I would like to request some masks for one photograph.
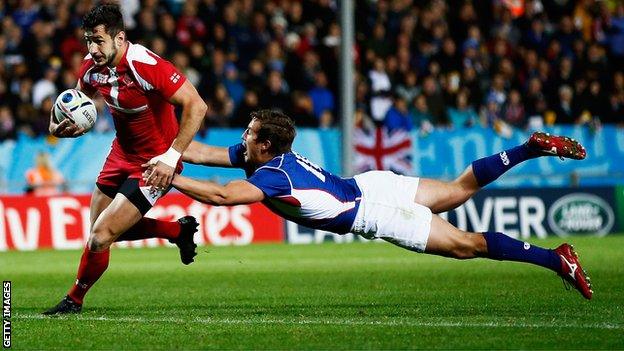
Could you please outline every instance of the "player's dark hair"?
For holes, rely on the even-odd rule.
[[[291,118],[281,112],[267,109],[252,112],[250,116],[260,122],[260,127],[257,133],[257,137],[258,141],[270,141],[271,145],[271,150],[277,155],[291,151],[291,147],[296,134],[294,122]]]
[[[125,28],[121,11],[119,5],[108,3],[101,3],[90,10],[84,17],[82,27],[85,30],[93,31],[96,26],[100,25],[104,25],[105,30],[111,37],[115,37],[120,31],[125,31]]]

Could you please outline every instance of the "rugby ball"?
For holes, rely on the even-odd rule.
[[[87,131],[93,127],[97,118],[97,112],[94,102],[86,95],[82,92],[76,89],[69,89],[62,92],[57,98],[54,104],[53,118],[55,123],[61,123],[63,120],[68,119],[73,123],[83,128]]]

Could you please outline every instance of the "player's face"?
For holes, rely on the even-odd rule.
[[[88,50],[96,66],[106,66],[104,65],[112,66],[114,61],[123,42],[125,34],[121,32],[114,38],[107,33],[104,25],[97,25],[92,31],[87,30],[84,35]]]
[[[254,118],[249,124],[247,128],[243,133],[242,137],[244,146],[245,146],[244,159],[245,163],[254,164],[259,163],[260,156],[261,144],[257,142],[257,132],[260,128],[259,123]]]

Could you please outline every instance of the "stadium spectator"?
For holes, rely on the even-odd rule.
[[[233,101],[230,97],[224,85],[222,84],[217,84],[211,97],[209,98],[207,103],[209,108],[207,113],[205,122],[212,126],[219,126],[223,127],[229,125],[229,120],[233,114],[235,105]]]
[[[15,119],[9,106],[5,105],[0,105],[0,142],[9,139],[16,139],[16,124]]]
[[[500,104],[493,97],[489,97],[485,107],[484,112],[482,116],[482,125],[493,128],[501,121],[502,117],[502,108]]]
[[[411,105],[416,96],[420,94],[420,89],[417,85],[417,74],[413,70],[409,70],[404,77],[402,83],[398,84],[395,93],[400,96],[406,101],[408,105]]]
[[[461,57],[457,54],[457,50],[455,42],[449,37],[446,37],[443,41],[440,52],[431,58],[440,65],[442,73],[459,72],[462,67]]]
[[[567,85],[562,85],[559,89],[559,95],[558,102],[554,109],[554,111],[556,118],[556,123],[567,124],[574,124],[576,119],[579,115],[579,111],[576,111],[573,102],[573,91],[571,87]]]
[[[266,63],[267,69],[270,71],[274,70],[283,73],[285,68],[285,59],[283,51],[280,44],[276,41],[270,41],[266,47],[264,60]]]
[[[203,44],[195,40],[191,45],[189,50],[190,52],[189,56],[190,60],[190,65],[202,75],[207,72],[210,66],[210,59],[206,52],[206,49]]]
[[[239,105],[245,94],[245,87],[243,83],[239,78],[238,74],[238,70],[234,64],[230,62],[226,64],[225,69],[224,85],[235,106]]]
[[[382,124],[387,128],[389,133],[393,132],[395,130],[411,131],[413,128],[412,120],[409,114],[407,103],[403,98],[399,96],[395,96],[393,100],[393,104],[386,114]]]
[[[197,16],[197,4],[193,1],[189,1],[184,3],[181,16],[177,18],[176,27],[176,36],[179,43],[184,47],[189,47],[193,40],[203,41],[207,34],[206,24]]]
[[[35,1],[31,0],[23,0],[19,2],[19,6],[13,13],[13,19],[23,32],[28,31],[32,25],[39,17],[39,10]]]
[[[248,89],[258,92],[263,91],[265,87],[266,76],[264,64],[259,59],[255,59],[250,62],[247,73],[247,77],[245,81]]]
[[[413,106],[410,110],[410,114],[412,121],[412,125],[418,127],[422,134],[428,134],[434,128],[432,123],[433,117],[430,112],[427,101],[426,97],[421,94],[416,97],[414,101]]]
[[[612,56],[614,67],[624,67],[624,4],[620,2],[615,4],[616,8],[613,15],[608,18],[605,24],[606,39]],[[592,27],[593,23],[588,23],[588,27]]]
[[[534,116],[540,116],[544,109],[543,103],[545,99],[542,89],[542,81],[537,77],[533,77],[528,81],[528,85],[526,89],[525,96],[525,108],[527,116],[531,117]],[[496,103],[500,105],[497,99]]]
[[[27,170],[25,175],[27,183],[26,193],[35,195],[36,196],[50,196],[59,194],[64,190],[65,182],[64,178],[60,172],[53,167],[50,159],[50,155],[46,152],[38,152],[35,157],[35,166]]]
[[[515,127],[522,129],[526,128],[526,117],[524,109],[524,105],[522,103],[521,96],[519,91],[515,89],[510,91],[508,100],[504,105],[502,113],[502,118],[504,122]]]
[[[271,71],[268,75],[266,88],[261,91],[260,98],[260,104],[261,108],[273,108],[282,111],[290,111],[291,106],[288,86],[282,77],[281,73],[277,71]]]
[[[297,71],[291,73],[296,74],[300,77],[295,80],[298,83],[294,90],[302,90],[306,91],[310,89],[314,86],[314,76],[318,71],[322,69],[320,61],[319,55],[312,51],[309,51],[303,54],[302,65]]]
[[[589,86],[588,97],[588,108],[593,117],[601,120],[607,118],[609,114],[609,104],[608,97],[603,91],[603,87],[600,81],[592,81]]]
[[[295,91],[293,94],[293,112],[296,117],[295,121],[298,126],[303,127],[319,127],[321,122],[326,123],[329,121],[323,121],[313,115],[313,104],[312,100],[309,95],[303,92],[299,91]],[[249,114],[245,116],[245,120],[248,124]]]
[[[492,80],[491,86],[489,91],[486,97],[486,102],[493,102],[497,104],[500,109],[507,100],[507,93],[505,87],[505,80],[501,74],[495,74]]]
[[[478,116],[476,112],[473,107],[469,104],[468,97],[469,93],[465,90],[461,90],[456,96],[456,102],[455,106],[448,108],[448,113],[451,125],[456,128],[461,128],[470,127],[474,125],[478,120]]]
[[[35,108],[39,108],[45,98],[52,96],[56,96],[57,92],[56,83],[58,78],[59,72],[59,67],[55,67],[51,65],[44,69],[44,76],[33,85],[32,99],[32,103]]]
[[[448,126],[449,124],[448,116],[446,110],[446,104],[439,86],[435,79],[432,76],[424,77],[422,92],[427,101],[428,109],[432,117],[432,123],[437,126]]]
[[[370,108],[373,119],[377,121],[382,121],[392,104],[392,100],[389,96],[392,88],[392,84],[386,71],[385,62],[380,58],[376,58],[373,67],[368,73],[368,78],[370,81],[372,96],[370,100]]]
[[[71,34],[67,35],[64,35],[62,40],[58,49],[60,51],[61,57],[66,66],[69,62],[73,62],[73,58],[74,54],[78,53],[81,60],[86,54],[83,36],[84,34],[82,29],[78,26],[72,29],[69,29]],[[62,32],[57,34],[62,35]]]
[[[327,112],[332,116],[334,111],[335,105],[335,101],[333,93],[328,89],[328,83],[327,78],[325,72],[320,71],[315,74],[315,86],[308,93],[312,101],[313,107],[313,113],[316,118],[320,121],[322,115]]]
[[[608,115],[604,118],[603,122],[606,123],[616,124],[620,126],[624,123],[624,97],[620,95],[615,94],[611,94],[609,98],[609,106]]]
[[[256,91],[252,90],[247,90],[241,103],[237,107],[231,120],[231,127],[242,128],[246,127],[248,121],[248,117],[251,112],[259,109],[259,99]]]

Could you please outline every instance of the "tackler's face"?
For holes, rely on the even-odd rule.
[[[244,155],[244,159],[245,163],[250,164],[256,164],[259,162],[261,151],[261,143],[258,143],[257,138],[257,133],[260,128],[260,123],[256,119],[252,119],[248,126],[242,135],[243,143],[245,147]]]
[[[107,33],[104,25],[98,25],[91,30],[86,30],[84,36],[88,51],[96,66],[104,66],[106,65],[111,66],[115,58],[125,39],[125,33],[122,31],[113,37]]]

